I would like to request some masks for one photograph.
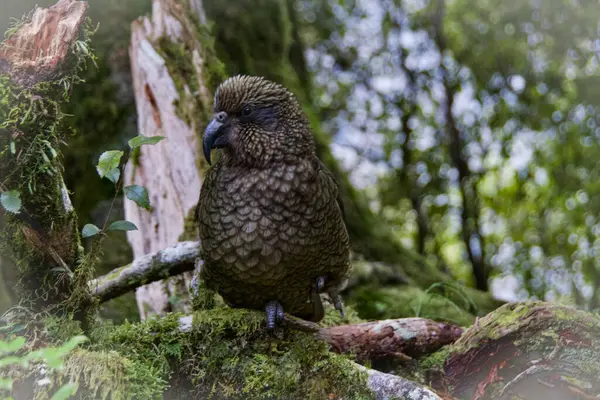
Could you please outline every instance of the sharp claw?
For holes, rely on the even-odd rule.
[[[265,307],[266,320],[267,328],[271,330],[275,328],[276,322],[282,322],[284,317],[284,312],[282,306],[278,302],[274,300],[269,302]]]
[[[317,278],[316,283],[317,292],[320,293],[324,289],[325,283],[325,277],[321,276]]]
[[[339,311],[342,319],[343,317],[344,319],[343,305],[340,297],[339,294],[335,293],[329,293],[329,296],[331,300],[334,305],[335,309]]]

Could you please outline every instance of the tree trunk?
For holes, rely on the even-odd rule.
[[[88,57],[88,43],[84,31],[85,14],[87,2],[71,0],[61,0],[53,6],[45,9],[38,8],[23,21],[0,45],[0,88],[3,100],[0,105],[0,192],[14,191],[20,193],[21,205],[16,213],[0,209],[0,213],[4,213],[3,225],[8,233],[3,235],[3,256],[12,259],[19,267],[18,298],[34,310],[69,311],[77,310],[86,300],[91,269],[86,267],[81,248],[76,216],[63,180],[60,148],[64,137],[71,131],[61,107],[73,85],[78,82],[77,73]],[[58,304],[66,302],[69,306],[57,308]]]
[[[136,184],[146,187],[150,195],[151,211],[147,211],[130,202],[125,202],[125,217],[137,225],[138,231],[128,232],[128,239],[133,249],[134,257],[138,258],[176,244],[184,233],[188,216],[192,214],[198,199],[202,178],[201,173],[203,162],[199,148],[203,121],[194,115],[199,109],[210,109],[212,104],[212,93],[205,85],[206,79],[203,69],[204,55],[203,48],[198,41],[196,30],[190,19],[190,13],[195,13],[195,18],[203,20],[198,3],[193,10],[185,8],[175,0],[154,0],[152,17],[141,18],[133,22],[130,55],[138,119],[139,134],[146,136],[163,136],[167,139],[155,146],[145,147],[130,160],[125,171],[125,181],[127,185]],[[149,284],[138,289],[136,293],[141,319],[153,314],[163,315],[170,311],[189,311],[187,288],[191,279],[191,271],[180,276]],[[180,74],[185,69],[186,77]],[[189,58],[181,61],[180,56]]]
[[[432,386],[440,393],[446,393],[460,399],[546,399],[596,399],[600,393],[600,317],[567,307],[540,302],[506,304],[480,320],[452,345],[429,357],[423,364],[431,368],[428,372]]]

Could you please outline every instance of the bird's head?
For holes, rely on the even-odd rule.
[[[253,167],[265,167],[272,163],[301,158],[314,151],[314,145],[308,121],[295,96],[284,87],[261,77],[237,75],[226,80],[217,88],[214,99],[214,116],[206,128],[203,137],[203,150],[206,161],[211,162],[211,149],[224,148],[230,162]]]

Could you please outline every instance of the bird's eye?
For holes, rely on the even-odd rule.
[[[242,111],[242,115],[245,116],[249,116],[251,114],[252,110],[250,106],[246,106]]]

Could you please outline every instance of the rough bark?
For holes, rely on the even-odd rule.
[[[22,206],[18,214],[5,214],[7,235],[3,255],[19,261],[20,271],[18,287],[20,300],[26,300],[35,308],[50,308],[68,299],[75,289],[81,258],[76,216],[61,174],[62,168],[58,154],[63,137],[69,131],[60,108],[70,89],[77,81],[77,72],[87,54],[81,49],[87,45],[82,34],[87,2],[72,0],[61,0],[49,8],[37,8],[10,33],[0,46],[0,87],[7,98],[0,106],[0,144],[2,151],[0,158],[0,191],[15,190],[21,194]],[[15,151],[4,151],[10,144]]]
[[[447,393],[460,399],[568,399],[596,399],[600,391],[600,317],[568,307],[541,302],[529,302],[505,305],[481,319],[463,334],[459,340],[432,356],[425,365],[434,367],[429,370],[430,382],[439,393]]]
[[[159,41],[182,42],[184,35],[191,35],[189,26],[179,20],[175,15],[185,13],[181,4],[171,0],[154,0],[152,17],[141,18],[133,22],[130,54],[138,121],[139,134],[147,136],[163,136],[167,139],[155,146],[143,148],[125,168],[125,184],[136,184],[146,187],[149,193],[152,210],[148,212],[129,202],[125,203],[125,218],[135,223],[139,230],[127,233],[135,258],[175,245],[184,232],[187,216],[196,205],[202,181],[199,166],[201,162],[198,147],[198,128],[193,121],[185,121],[176,104],[186,102],[181,89],[208,107],[213,101],[203,82],[202,71],[202,53],[198,47],[187,48],[193,61],[193,72],[199,85],[196,93],[191,93],[190,82],[176,83],[173,79],[184,80],[182,76],[171,76],[168,63],[174,61],[165,59],[164,53],[160,48]],[[180,302],[178,308],[169,302],[169,298],[174,295],[181,296],[183,282],[183,294],[192,277],[188,271],[176,280],[155,282],[138,289],[136,295],[142,320],[152,314],[163,314],[170,310],[189,310],[187,302]],[[195,2],[194,12],[201,12],[201,3]]]
[[[380,362],[390,358],[407,360],[414,357],[416,358],[434,351],[445,345],[452,343],[461,336],[463,329],[453,325],[436,322],[421,318],[406,318],[395,320],[383,320],[351,325],[342,325],[334,327],[321,329],[317,332],[316,337],[331,344],[333,351],[340,353],[352,353],[356,355],[357,361],[362,362],[369,360],[373,362]]]

